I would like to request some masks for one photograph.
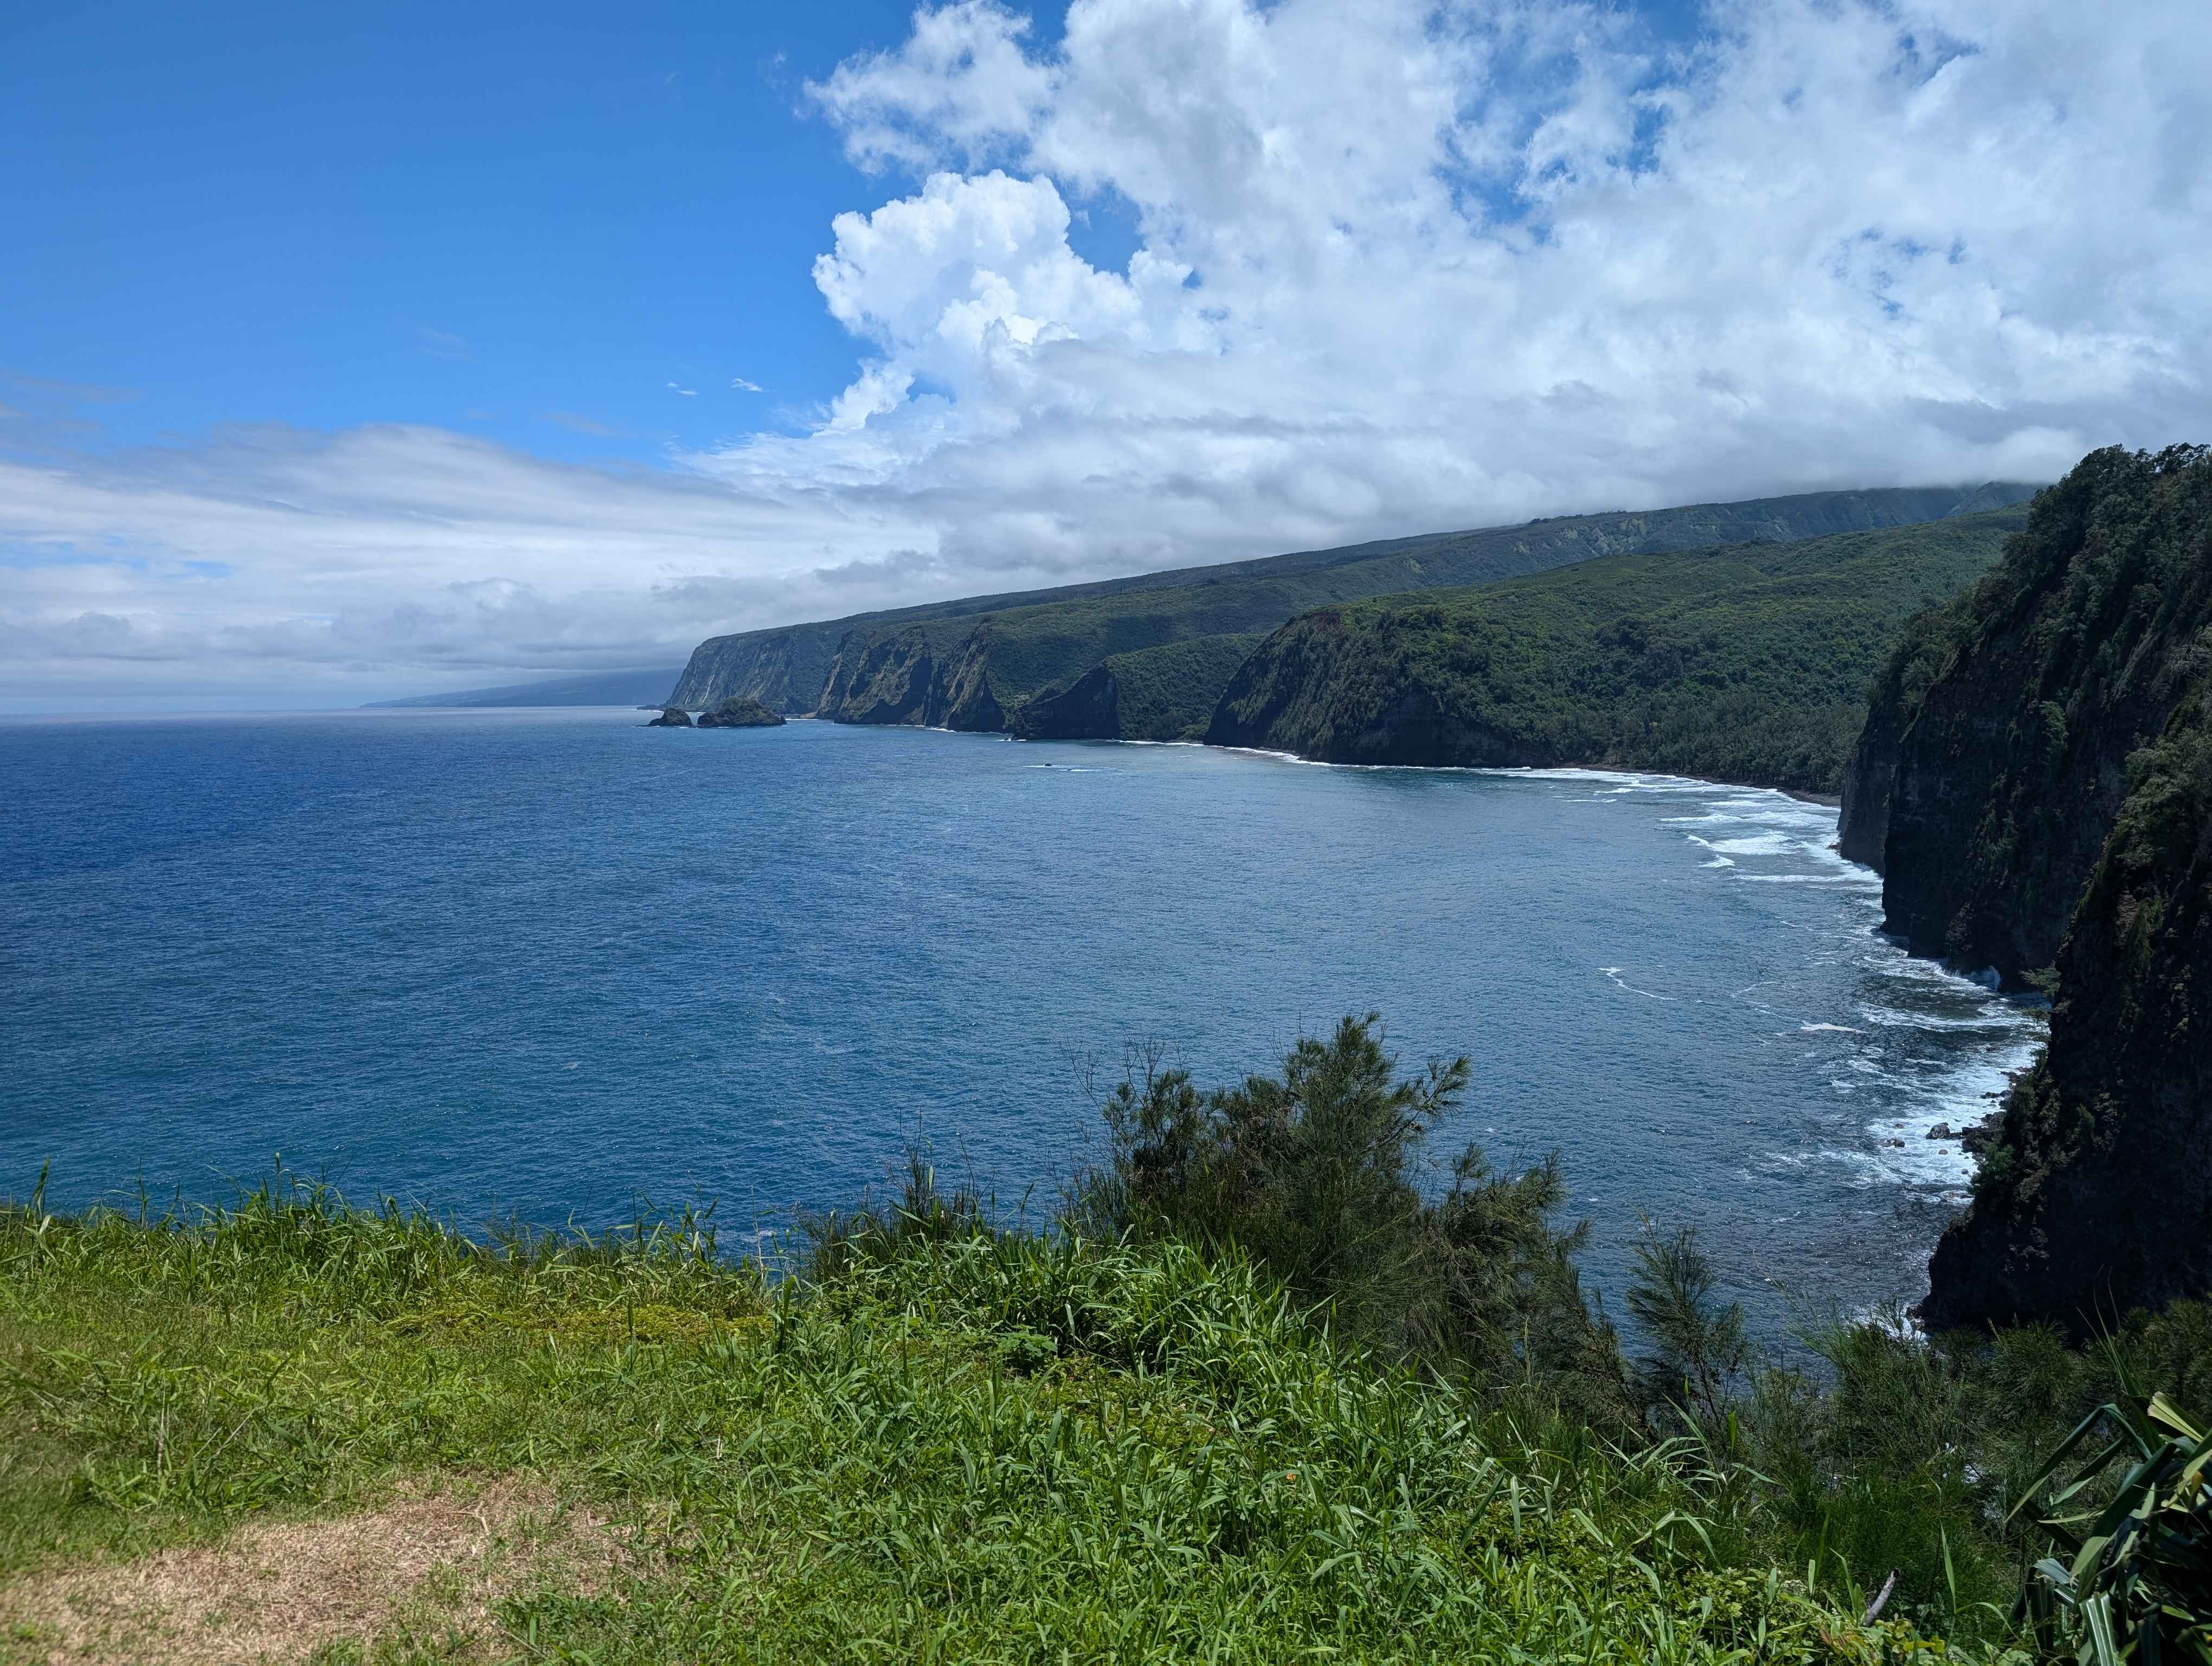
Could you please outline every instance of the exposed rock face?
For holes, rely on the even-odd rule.
[[[1883,854],[1888,922],[1917,948],[2021,982],[2040,969],[2055,1000],[2047,1054],[2009,1092],[1994,1128],[1972,1131],[1982,1158],[1972,1202],[1937,1247],[1923,1317],[1935,1329],[2045,1319],[2081,1335],[2121,1310],[2212,1289],[2212,459],[2178,447],[2156,456],[2100,451],[2040,497],[2002,562],[1931,636],[1936,672],[1917,690],[1914,676],[1892,675],[1880,688],[1850,786],[1856,838],[1874,835],[1884,756],[1893,752]]]
[[[734,728],[782,726],[787,720],[757,700],[742,695],[724,697],[715,707],[700,714],[696,726],[702,728]]]
[[[2051,1042],[2044,1060],[2014,1088],[1983,1158],[1973,1204],[1937,1246],[1925,1316],[1934,1327],[2045,1317],[2081,1335],[2132,1305],[2159,1306],[2212,1290],[2212,712],[2202,690],[2190,696],[2160,742],[2136,761],[2129,794],[2059,954]]]
[[[755,698],[775,711],[792,714],[809,714],[816,710],[844,624],[810,626],[718,639],[695,654],[678,679],[672,697],[693,708],[709,708],[732,695]]]
[[[671,706],[662,710],[659,714],[648,721],[647,727],[690,727],[695,726],[689,712],[679,707]]]
[[[1853,847],[1872,834],[1884,744],[1897,733],[1882,854],[1887,926],[1916,950],[1972,970],[1993,968],[2010,988],[2051,964],[2128,790],[2128,757],[2161,733],[2195,673],[2185,648],[2205,617],[2193,567],[2196,471],[2172,453],[2162,462],[2113,449],[2094,453],[2036,501],[2027,527],[1952,629],[1946,663],[1911,712],[1910,678],[1876,706],[1867,727],[1864,770],[1853,772]]]
[[[1109,664],[1100,664],[1065,689],[1033,698],[1018,708],[1008,727],[1024,739],[1120,739],[1119,684]]]
[[[820,714],[844,722],[994,731],[1003,727],[1003,716],[992,690],[987,667],[990,639],[988,619],[972,628],[948,629],[941,623],[913,625],[887,635],[856,631],[846,637],[830,668]]]

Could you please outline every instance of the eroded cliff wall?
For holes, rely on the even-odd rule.
[[[1893,659],[1853,764],[1854,838],[1872,837],[1891,754],[1882,858],[1888,922],[1919,950],[2048,988],[2054,1000],[2046,1055],[2009,1093],[1966,1212],[1948,1230],[1933,1259],[1924,1318],[1938,1329],[2043,1319],[2083,1335],[2128,1308],[2212,1291],[2212,466],[2200,448],[2175,448],[2156,455],[2100,451],[2039,496],[2000,566],[1959,606]]]
[[[2188,448],[2148,457],[2114,448],[2094,453],[2034,502],[2026,529],[1948,628],[1942,672],[1927,684],[1908,720],[1909,682],[1877,703],[1869,720],[1869,775],[1878,774],[1884,737],[1899,728],[1882,853],[1887,926],[1918,952],[1942,957],[1967,970],[1991,969],[2014,988],[2051,964],[2127,792],[2129,757],[2160,735],[2194,674],[2189,646],[2203,619],[2202,546],[2205,465]]]

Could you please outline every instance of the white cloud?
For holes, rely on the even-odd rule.
[[[757,393],[764,392],[763,388],[758,384],[741,376],[736,376],[732,379],[731,386],[732,390]]]
[[[666,385],[668,389],[687,398],[696,397],[696,390],[684,387],[672,380]]]
[[[703,633],[945,594],[1551,513],[1834,485],[2051,475],[2092,445],[2204,437],[2212,366],[2212,51],[2195,5],[2148,0],[2109,15],[2043,0],[1713,0],[1694,45],[1670,46],[1610,6],[1491,0],[1078,0],[1048,51],[1020,14],[969,0],[921,14],[902,47],[844,64],[811,94],[862,168],[909,176],[834,222],[813,274],[825,303],[866,356],[801,433],[759,433],[633,477],[558,466],[426,429],[230,439],[193,453],[0,468],[0,539],[71,560],[5,571],[0,615],[32,666],[97,665],[104,654],[264,654],[270,665],[481,666],[489,672],[665,657]],[[1111,271],[1084,258],[1073,209],[1133,228],[1135,254]],[[228,577],[182,583],[184,558],[224,563]]]

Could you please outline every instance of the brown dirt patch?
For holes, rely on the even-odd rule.
[[[492,1604],[541,1579],[591,1590],[627,1560],[619,1537],[604,1518],[584,1508],[561,1505],[542,1484],[508,1479],[480,1486],[415,1487],[374,1511],[327,1519],[248,1529],[215,1546],[167,1549],[131,1561],[45,1572],[0,1586],[0,1659],[59,1666],[106,1666],[158,1660],[185,1666],[299,1661],[325,1645],[356,1639],[364,1647],[399,1633],[444,1651],[464,1656],[493,1634]]]

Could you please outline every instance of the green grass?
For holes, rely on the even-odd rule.
[[[348,1212],[325,1194],[270,1189],[190,1222],[8,1213],[0,1232],[0,1578],[210,1537],[255,1522],[356,1509],[411,1477],[532,1474],[611,1510],[642,1552],[629,1570],[590,1592],[539,1587],[503,1603],[489,1655],[536,1660],[1877,1660],[1923,1646],[1899,1626],[1857,1624],[1858,1592],[1759,1562],[1739,1520],[1744,1493],[1678,1444],[1625,1453],[1565,1423],[1343,1348],[1235,1256],[1209,1260],[1174,1242],[1139,1249],[957,1232],[850,1250],[823,1282],[769,1281],[757,1266],[720,1261],[696,1221],[592,1243],[476,1245],[417,1215]]]

